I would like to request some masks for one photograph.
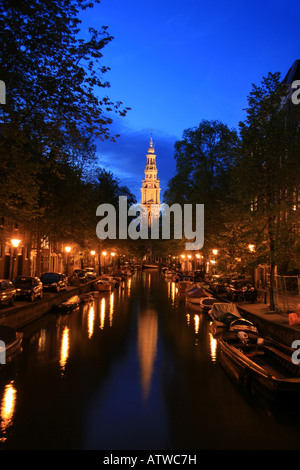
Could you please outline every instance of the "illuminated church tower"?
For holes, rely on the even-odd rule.
[[[141,204],[146,206],[148,214],[148,225],[150,228],[151,217],[159,217],[160,213],[160,190],[159,180],[157,177],[156,156],[154,152],[155,152],[153,145],[152,136],[150,142],[150,146],[148,150],[145,171],[145,176],[142,181],[141,196]]]

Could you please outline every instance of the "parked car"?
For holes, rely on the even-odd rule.
[[[227,286],[230,280],[230,278],[223,276],[216,276],[210,280],[209,285],[213,292],[218,293],[222,292],[226,292]]]
[[[1,280],[0,281],[0,305],[5,304],[14,305],[14,304],[16,297],[16,290],[14,286],[11,281],[3,279]]]
[[[73,273],[73,276],[78,277],[76,278],[80,281],[78,282],[84,283],[88,280],[86,271],[83,269],[75,269]]]
[[[86,269],[85,267],[85,273],[86,271],[87,278],[92,279],[96,279],[97,275],[95,271],[95,268],[91,267],[87,267]]]
[[[17,298],[24,298],[33,301],[37,298],[42,298],[43,294],[43,285],[41,281],[38,277],[27,277],[17,276],[13,281],[14,287],[15,285]]]
[[[226,292],[227,298],[233,301],[248,300],[255,301],[257,296],[257,292],[254,286],[247,280],[233,280],[227,285],[226,290]]]
[[[66,289],[67,285],[67,278],[64,274],[53,272],[48,272],[42,274],[40,279],[43,285],[44,290],[53,290],[57,292],[58,292],[62,289]]]

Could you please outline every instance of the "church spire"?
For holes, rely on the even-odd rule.
[[[156,156],[152,136],[151,134],[150,142],[150,146],[147,153],[146,157],[147,159],[144,173],[145,173],[144,179],[142,180],[141,197],[141,204],[146,205],[148,211],[149,217],[154,210],[159,213],[160,203],[160,185],[158,177],[157,179],[157,175]]]

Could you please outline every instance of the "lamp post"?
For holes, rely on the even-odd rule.
[[[14,273],[14,263],[16,256],[16,251],[21,241],[22,240],[16,239],[11,239],[11,243],[13,248],[12,253],[12,265],[11,276],[11,280],[13,279]]]
[[[111,252],[112,262],[113,267],[114,267],[115,261],[114,262],[115,257],[114,259],[115,255],[115,252]]]
[[[93,266],[95,270],[95,256],[96,252],[94,250],[90,250],[92,251],[90,252],[93,258]]]
[[[66,246],[65,248],[66,254],[66,273],[67,277],[69,273],[69,254],[71,250],[71,247],[70,246]]]
[[[104,274],[106,270],[106,258],[107,252],[105,251],[103,251],[102,254],[104,258]]]

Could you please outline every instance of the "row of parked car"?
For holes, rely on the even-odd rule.
[[[52,272],[42,273],[41,277],[22,276],[18,276],[12,281],[4,279],[0,280],[0,305],[5,304],[14,305],[16,299],[24,299],[32,301],[36,299],[41,299],[44,291],[53,291],[58,292],[63,289],[66,289],[69,282],[68,278],[65,274]],[[93,268],[84,268],[86,269],[75,270],[72,276],[78,278],[78,282],[87,282],[88,280],[96,278],[96,274]]]
[[[249,280],[241,278],[237,278],[233,279],[229,277],[223,276],[215,276],[210,280],[209,285],[212,291],[216,293],[224,293],[229,300],[234,301],[246,301],[255,302],[257,299],[257,290]]]

